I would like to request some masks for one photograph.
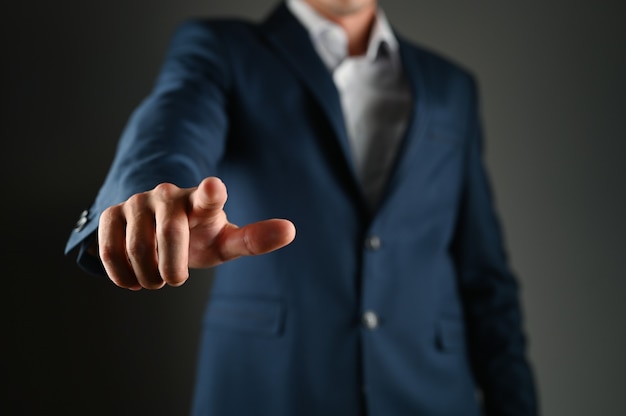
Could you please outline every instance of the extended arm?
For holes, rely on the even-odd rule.
[[[208,267],[241,255],[266,253],[293,240],[293,224],[280,220],[270,221],[239,228],[227,221],[223,208],[226,198],[225,186],[218,180],[205,178],[216,174],[218,165],[225,151],[229,120],[227,107],[230,84],[229,63],[225,45],[214,27],[203,22],[191,21],[181,26],[173,37],[166,59],[153,91],[132,115],[121,138],[114,161],[103,185],[83,224],[73,232],[67,244],[66,252],[79,245],[79,264],[93,273],[106,273],[119,286],[136,289],[141,287],[158,288],[165,284],[179,285],[186,279],[189,267]]]

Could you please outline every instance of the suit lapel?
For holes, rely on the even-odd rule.
[[[419,163],[418,159],[419,153],[418,145],[423,140],[428,123],[430,106],[428,105],[429,95],[424,68],[420,67],[419,57],[409,43],[401,38],[396,34],[398,38],[401,58],[404,73],[410,87],[413,100],[412,108],[404,135],[389,174],[389,178],[381,200],[383,205],[390,192],[396,189],[402,178],[406,176],[406,172],[414,167],[414,163]]]
[[[366,203],[357,176],[344,121],[339,95],[329,72],[315,50],[306,30],[289,11],[285,4],[281,3],[261,26],[262,31],[277,52],[297,75],[319,104],[333,128],[345,160],[352,175],[353,182],[361,192],[362,203]],[[382,195],[381,204],[384,204],[386,198],[396,187],[414,163],[418,162],[418,144],[424,136],[428,122],[428,90],[423,68],[420,68],[419,56],[408,42],[398,36],[402,64],[405,75],[410,86],[413,99],[413,106],[401,144],[390,172],[388,181]]]
[[[285,4],[281,3],[263,24],[261,27],[268,40],[277,52],[288,64],[320,105],[331,125],[339,142],[341,150],[352,174],[353,180],[357,182],[356,170],[354,165],[343,116],[339,95],[329,72],[314,48],[307,31],[289,11]]]

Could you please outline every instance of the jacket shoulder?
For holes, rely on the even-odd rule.
[[[221,18],[208,18],[191,18],[183,21],[175,28],[171,41],[172,45],[184,44],[201,42],[209,40],[224,42],[228,42],[237,38],[254,36],[259,23],[249,20],[233,18],[229,19]]]
[[[473,71],[464,65],[453,59],[439,52],[413,42],[399,36],[400,43],[407,54],[418,60],[420,69],[424,72],[429,82],[436,85],[444,85],[450,87],[459,87],[468,88],[472,91],[476,89],[477,79]]]

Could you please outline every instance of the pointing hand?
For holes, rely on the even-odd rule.
[[[227,197],[226,187],[218,178],[212,177],[203,180],[198,187],[185,189],[166,183],[160,184],[150,191],[133,195],[125,202],[108,208],[101,214],[98,232],[98,252],[109,278],[118,286],[135,290],[143,288],[158,289],[165,285],[178,286],[183,284],[189,276],[188,268],[208,268],[242,256],[265,254],[289,244],[295,237],[295,227],[290,221],[279,219],[266,220],[240,227],[228,221],[224,209]]]

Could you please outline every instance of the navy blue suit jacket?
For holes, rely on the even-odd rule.
[[[355,176],[338,96],[331,77],[314,50],[306,31],[282,4],[262,24],[222,20],[186,22],[177,30],[154,90],[132,116],[120,142],[115,161],[93,206],[69,239],[67,250],[80,246],[79,263],[93,272],[102,272],[101,266],[83,250],[96,229],[98,216],[107,207],[165,181],[192,188],[209,175],[220,175],[230,192],[226,210],[230,220],[240,225],[272,217],[288,218],[296,224],[297,238],[290,246],[265,256],[237,259],[218,268],[204,321],[194,405],[196,415],[344,415],[533,415],[536,411],[532,376],[526,359],[517,285],[508,268],[502,240],[481,158],[481,136],[475,84],[468,73],[438,56],[400,40],[401,57],[415,99],[410,122],[379,207],[371,213]],[[370,310],[369,325],[363,325],[361,316]]]

